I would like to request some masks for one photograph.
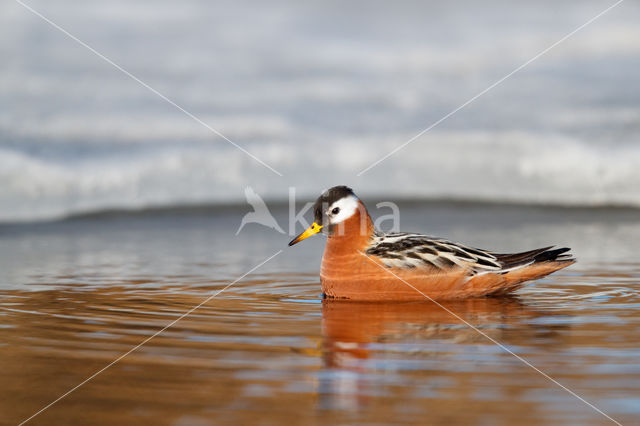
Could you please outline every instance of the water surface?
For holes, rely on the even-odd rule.
[[[354,303],[321,299],[318,272],[323,241],[320,237],[288,249],[33,419],[33,424],[89,423],[208,424],[354,423],[511,424],[608,424],[606,418],[433,303]],[[243,211],[199,210],[87,217],[49,224],[2,226],[0,232],[0,413],[4,424],[17,424],[285,246],[289,237],[251,224],[235,237]],[[572,246],[580,262],[507,298],[446,303],[446,307],[623,424],[637,424],[640,411],[640,264],[635,257],[640,239],[640,217],[634,210],[592,210],[414,203],[402,207],[403,229],[422,231],[498,250],[527,249],[550,242]]]

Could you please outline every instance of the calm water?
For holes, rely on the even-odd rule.
[[[35,418],[32,424],[110,424],[141,422],[149,424],[306,424],[343,423],[606,424],[610,421],[432,303],[375,304],[321,301],[318,272],[323,241],[319,237],[284,252]],[[0,227],[0,418],[4,424],[17,424],[285,246],[289,237],[252,224],[234,236],[244,210],[199,210],[87,217],[57,223]],[[402,228],[440,235],[497,250],[526,249],[547,243],[572,245],[579,263],[520,291],[516,297],[448,303],[447,307],[623,424],[640,424],[640,263],[637,258],[640,238],[640,212],[632,210],[586,210],[413,203],[402,206]]]

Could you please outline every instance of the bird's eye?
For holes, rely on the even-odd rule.
[[[341,210],[337,207],[333,208],[335,209],[332,209],[331,213],[335,215],[339,213],[340,211]]]

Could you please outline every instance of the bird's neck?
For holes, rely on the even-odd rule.
[[[355,251],[359,251],[367,247],[374,233],[374,225],[364,205],[360,202],[358,208],[352,216],[339,224],[333,226],[328,236],[326,250],[335,253],[347,253]]]

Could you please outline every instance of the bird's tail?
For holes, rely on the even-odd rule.
[[[497,260],[501,263],[503,271],[511,270],[530,265],[543,263],[546,262],[553,262],[566,263],[567,265],[575,262],[575,258],[569,253],[570,249],[566,247],[562,248],[554,249],[550,246],[525,252],[506,254],[494,254]]]
[[[569,253],[570,249],[565,247],[556,249],[552,247],[547,247],[520,253],[510,254],[494,254],[503,266],[503,270],[497,273],[501,275],[504,285],[489,293],[491,295],[501,295],[509,293],[521,287],[527,281],[533,280],[541,278],[575,263],[576,259]]]

